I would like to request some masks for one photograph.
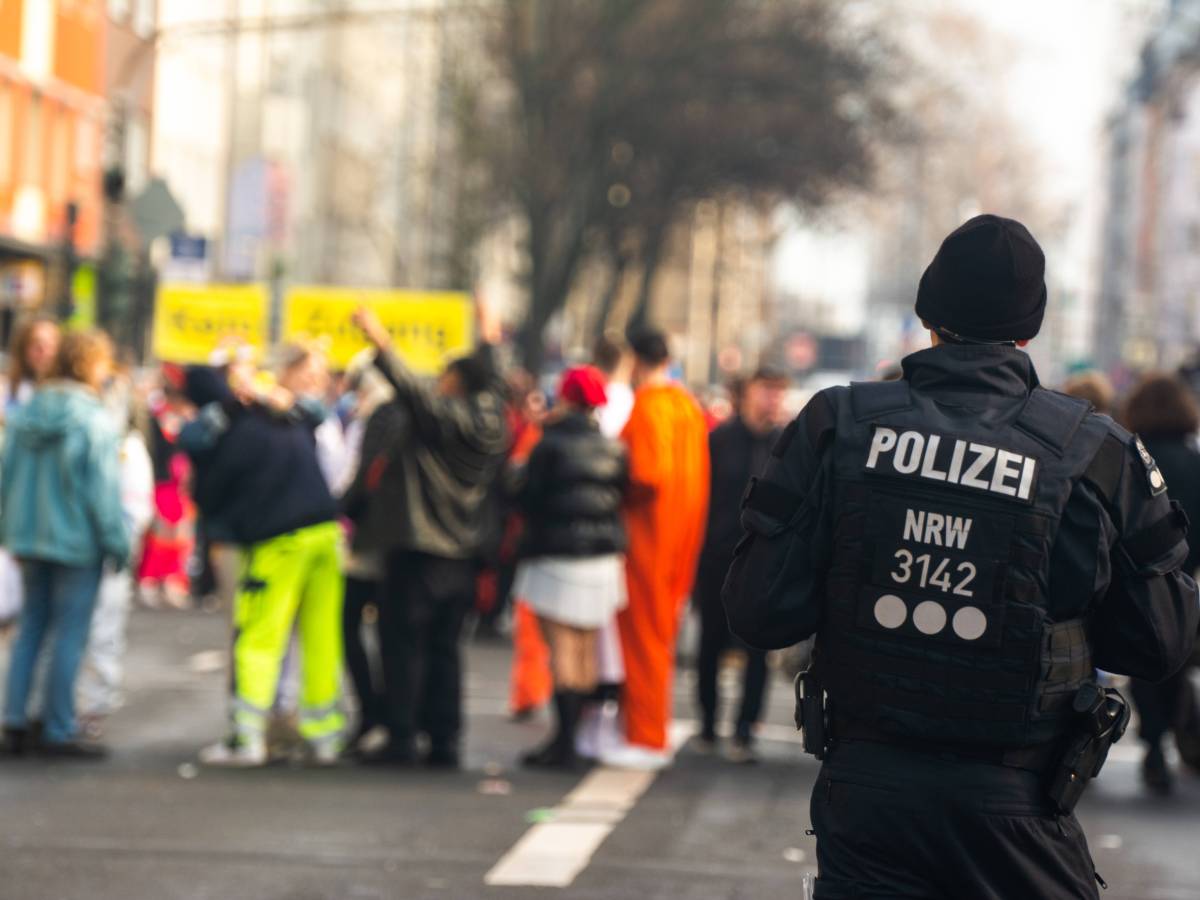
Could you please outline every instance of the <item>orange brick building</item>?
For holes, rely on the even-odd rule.
[[[46,267],[55,260],[64,236],[68,203],[77,206],[76,247],[83,256],[98,251],[102,221],[101,171],[105,121],[105,56],[108,21],[105,0],[0,0],[0,305],[39,303],[44,289],[38,282],[38,269],[44,282]]]

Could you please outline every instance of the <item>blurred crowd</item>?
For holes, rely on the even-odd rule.
[[[699,397],[679,383],[666,336],[650,329],[621,342],[601,337],[587,363],[566,368],[549,391],[527,373],[498,365],[496,326],[481,316],[479,347],[430,380],[412,373],[373,314],[361,309],[354,320],[372,347],[341,373],[331,371],[320,342],[283,346],[265,366],[237,346],[218,351],[208,365],[137,370],[116,359],[109,338],[33,318],[17,331],[3,385],[3,452],[0,463],[0,622],[7,626],[10,654],[3,701],[4,749],[11,754],[100,758],[109,716],[119,707],[127,622],[132,606],[228,611],[232,634],[227,731],[199,753],[208,766],[259,766],[284,753],[321,766],[348,759],[371,765],[456,767],[461,759],[464,630],[513,641],[510,713],[519,720],[551,706],[554,728],[521,758],[530,767],[572,768],[587,759],[647,770],[669,765],[672,691],[680,630],[690,602],[696,624],[696,749],[751,763],[770,676],[767,655],[731,637],[719,596],[740,533],[740,503],[749,479],[763,468],[793,409],[787,375],[765,366]],[[1063,386],[1139,433],[1192,522],[1200,521],[1200,408],[1185,375],[1149,372],[1120,399],[1103,375],[1089,371]],[[1200,768],[1200,717],[1187,671],[1161,685],[1134,683],[1149,789],[1166,793],[1173,784],[1164,743],[1173,736],[1184,764]],[[722,669],[742,683],[736,711],[721,715]],[[1200,566],[1200,543],[1188,567]]]

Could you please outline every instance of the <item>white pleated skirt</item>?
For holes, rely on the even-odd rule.
[[[578,628],[599,628],[611,622],[617,611],[624,608],[627,600],[624,558],[620,554],[579,558],[547,557],[523,561],[518,565],[513,590],[516,597],[525,601],[538,615]]]

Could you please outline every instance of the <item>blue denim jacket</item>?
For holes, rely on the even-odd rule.
[[[11,413],[6,427],[3,456],[0,460],[0,541],[14,556],[55,562],[67,565],[93,565],[107,558],[122,566],[130,557],[130,537],[122,512],[119,479],[118,437],[101,400],[81,385],[64,381],[50,383],[37,392],[29,403]]]

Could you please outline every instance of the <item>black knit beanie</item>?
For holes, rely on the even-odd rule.
[[[1033,338],[1040,330],[1047,300],[1047,291],[1044,280],[1045,262],[1043,251],[1025,226],[1014,220],[988,214],[971,218],[947,237],[921,278],[916,301],[916,314],[931,327],[949,332],[951,336],[984,342],[1020,341]]]

